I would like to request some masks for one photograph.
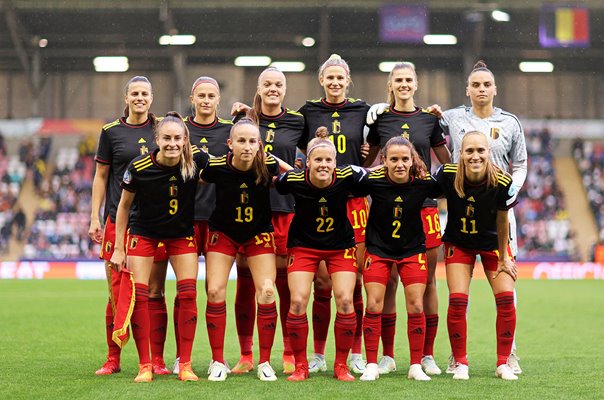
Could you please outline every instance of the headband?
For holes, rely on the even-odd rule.
[[[218,83],[215,79],[208,77],[199,77],[194,83],[191,90],[191,94],[193,94],[195,89],[201,84],[204,83],[209,83],[213,85],[219,90],[220,90]]]

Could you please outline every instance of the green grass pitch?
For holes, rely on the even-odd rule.
[[[260,382],[253,372],[245,376],[230,376],[225,383],[205,381],[210,352],[203,315],[205,308],[205,295],[201,292],[198,300],[200,315],[193,357],[194,370],[201,378],[199,382],[180,382],[173,376],[156,376],[151,384],[133,384],[137,369],[135,342],[130,341],[122,353],[122,373],[110,376],[95,377],[94,372],[103,363],[106,350],[103,329],[106,285],[101,281],[54,280],[34,281],[0,280],[0,391],[3,399],[239,399],[383,399],[587,399],[604,398],[604,339],[603,286],[601,281],[522,281],[518,282],[519,304],[517,339],[523,373],[517,382],[505,382],[495,378],[495,304],[486,280],[473,281],[470,302],[468,347],[471,379],[466,382],[453,381],[449,375],[436,376],[431,382],[416,382],[407,380],[408,352],[405,330],[405,314],[400,289],[396,345],[396,358],[399,370],[374,382],[339,382],[333,379],[330,371],[313,375],[307,382],[289,383],[281,373],[277,382]],[[439,281],[441,319],[435,347],[437,363],[444,368],[450,351],[446,327],[446,283]],[[239,356],[233,316],[234,281],[229,286],[227,335],[225,353],[229,363],[234,366]],[[171,323],[165,352],[166,364],[172,365],[175,347]],[[279,373],[282,342],[278,331],[273,352],[272,364]],[[175,282],[170,280],[167,284],[168,305],[173,301]],[[333,338],[329,337],[327,353],[328,365],[333,362]]]

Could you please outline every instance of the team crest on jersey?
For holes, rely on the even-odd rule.
[[[400,136],[406,139],[407,140],[411,139],[410,138],[410,136],[407,131],[404,131]]]
[[[393,218],[398,220],[402,218],[402,207],[399,205],[395,205],[397,206],[393,207]]]
[[[490,133],[490,137],[494,140],[498,139],[500,135],[500,129],[498,128],[491,128]]]
[[[466,216],[469,217],[473,217],[474,215],[474,208],[472,204],[468,204],[466,208]]]
[[[169,188],[169,193],[170,197],[177,197],[177,194],[178,188],[175,184],[171,184]]]
[[[332,132],[333,134],[337,134],[341,133],[341,125],[340,121],[336,119],[332,123]]]
[[[132,177],[130,171],[128,170],[126,170],[123,177],[123,182],[130,185]]]
[[[240,204],[247,204],[249,201],[249,196],[247,192],[246,191],[242,191],[240,194]]]
[[[142,155],[147,154],[149,150],[147,146],[144,145],[140,147],[140,154]]]
[[[271,129],[270,129],[266,132],[265,141],[267,143],[273,143],[274,141],[275,135],[275,131]]]
[[[320,213],[321,217],[327,217],[329,214],[328,207],[326,206],[321,206],[320,209]]]

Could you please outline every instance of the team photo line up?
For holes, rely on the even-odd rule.
[[[351,79],[348,64],[335,53],[320,67],[318,79],[326,95],[306,102],[297,112],[285,108],[286,77],[272,66],[260,73],[252,106],[237,102],[232,106],[233,122],[217,118],[220,86],[212,77],[200,77],[193,83],[190,98],[194,115],[183,118],[174,111],[159,119],[149,112],[154,98],[150,80],[136,75],[124,86],[125,115],[104,126],[99,139],[93,184],[90,238],[102,244],[100,257],[105,261],[109,293],[105,316],[107,359],[96,375],[120,373],[120,352],[132,333],[139,357],[139,370],[134,382],[151,382],[154,375],[176,374],[181,381],[197,381],[191,356],[197,323],[197,296],[198,256],[205,255],[207,300],[205,317],[212,359],[208,372],[209,381],[225,381],[230,374],[247,373],[255,369],[261,381],[278,379],[270,360],[278,317],[283,331],[282,368],[289,381],[303,381],[312,373],[328,370],[325,354],[333,294],[336,304],[334,377],[339,380],[372,381],[395,370],[396,291],[401,280],[405,296],[410,357],[408,379],[427,381],[442,373],[432,355],[439,319],[435,275],[438,251],[443,242],[449,300],[446,322],[452,351],[445,372],[460,380],[470,379],[466,347],[469,286],[477,254],[480,258],[496,302],[497,377],[515,381],[522,372],[515,348],[516,306],[516,231],[513,207],[527,174],[527,153],[521,124],[515,116],[492,105],[497,92],[494,74],[479,60],[467,79],[466,93],[472,105],[441,111],[438,105],[424,110],[413,102],[418,83],[414,65],[403,61],[394,67],[387,80],[388,102],[372,105],[346,96]],[[227,282],[234,261],[237,269],[235,312],[241,359],[230,369],[224,357]],[[168,259],[178,279],[173,316],[177,358],[172,369],[165,367],[164,354],[168,317],[164,291]],[[447,198],[447,225],[442,236],[435,199]],[[312,290],[313,354],[309,359],[306,354],[309,329],[307,310]],[[259,355],[255,365],[252,348],[255,323],[258,329]],[[431,176],[431,149],[442,166]],[[305,163],[295,157],[299,149],[306,157]],[[383,356],[377,360],[380,338]]]

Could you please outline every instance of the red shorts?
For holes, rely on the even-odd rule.
[[[476,255],[480,255],[484,270],[493,272],[497,271],[498,255],[498,250],[487,251],[481,250],[474,250],[463,248],[456,246],[451,243],[445,243],[445,265],[453,264],[456,263],[474,266],[476,259]],[[507,249],[508,255],[512,258],[512,252],[510,247],[508,244]]]
[[[190,236],[182,238],[170,239],[155,239],[137,235],[128,235],[127,242],[127,247],[126,251],[128,256],[152,257],[156,254],[158,247],[163,244],[167,257],[171,256],[194,253],[197,253],[197,247],[194,236]]]
[[[442,238],[440,221],[437,207],[425,207],[421,209],[421,216],[423,224],[424,231],[426,239],[425,245],[426,249],[430,249],[438,247],[442,244]]]
[[[198,245],[198,256],[206,253],[207,249],[207,243],[209,232],[209,226],[208,221],[203,221],[194,221],[194,234],[196,242]]]
[[[210,231],[206,245],[206,252],[216,252],[235,257],[238,252],[246,257],[250,257],[265,254],[275,254],[275,244],[273,232],[267,232],[259,234],[243,243],[236,242],[220,231]]]
[[[347,199],[347,212],[350,223],[354,231],[355,243],[360,243],[365,242],[365,232],[369,210],[369,203],[367,197],[355,197]]]
[[[106,261],[110,261],[114,251],[115,237],[115,231],[116,227],[115,223],[111,222],[109,216],[106,221],[105,225],[101,250],[99,258],[100,258]],[[164,245],[161,243],[159,243],[154,256],[154,262],[163,262],[168,260],[168,256],[165,249]],[[127,242],[128,233],[126,231],[124,239],[124,242]]]
[[[276,212],[272,212],[272,222],[274,229],[274,237],[276,249],[275,251],[276,255],[283,256],[287,256],[287,247],[288,231],[294,216],[294,213]]]
[[[337,272],[357,272],[356,251],[356,246],[351,248],[342,250],[319,250],[301,247],[296,247],[288,249],[288,273],[293,272],[307,272],[316,273],[320,262],[325,260],[329,274]]]
[[[379,256],[371,254],[366,250],[362,273],[364,282],[374,282],[379,283],[385,286],[389,281],[392,265],[395,264],[402,283],[404,287],[413,284],[426,284],[428,275],[425,253],[421,253],[399,260],[383,258]]]

